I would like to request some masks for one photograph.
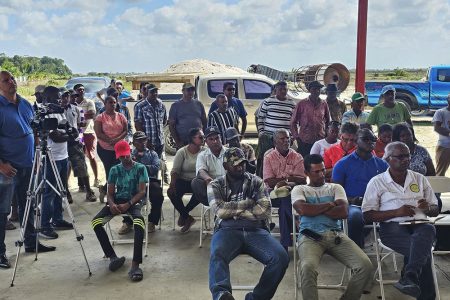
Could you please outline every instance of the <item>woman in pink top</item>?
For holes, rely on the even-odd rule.
[[[104,166],[106,175],[106,181],[108,178],[110,169],[119,162],[115,155],[114,146],[117,142],[124,139],[127,134],[127,121],[124,115],[115,111],[116,103],[116,99],[109,95],[105,100],[105,111],[97,116],[94,123],[94,128],[98,141],[98,145],[97,152]],[[99,187],[100,193],[100,201],[104,203],[104,197],[106,194],[106,183],[105,186]]]

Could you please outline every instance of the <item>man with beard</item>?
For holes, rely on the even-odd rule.
[[[260,262],[265,266],[262,276],[252,292],[248,293],[245,297],[246,300],[258,299],[263,300],[272,298],[288,267],[289,257],[282,247],[271,235],[268,229],[268,224],[271,213],[271,205],[262,181],[259,177],[246,173],[246,165],[247,161],[242,150],[237,148],[229,148],[224,155],[223,164],[226,174],[217,178],[208,185],[208,200],[215,215],[215,230],[211,243],[211,250],[209,272],[209,286],[213,299],[226,300],[235,300],[231,293],[232,289],[230,281],[229,264],[235,257],[242,253],[248,254]]]

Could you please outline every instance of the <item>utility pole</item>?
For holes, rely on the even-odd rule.
[[[367,30],[368,2],[368,0],[359,0],[358,9],[358,18],[357,41],[356,69],[355,88],[356,92],[365,93],[365,82],[366,60],[366,52]]]

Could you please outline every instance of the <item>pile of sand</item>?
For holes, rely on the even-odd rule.
[[[162,72],[173,73],[204,73],[215,74],[220,73],[239,74],[243,74],[247,73],[246,71],[234,66],[222,64],[223,63],[214,62],[203,59],[194,59],[192,60],[188,60],[177,63],[172,65],[167,69]]]

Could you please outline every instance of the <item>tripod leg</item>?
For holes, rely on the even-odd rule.
[[[76,238],[80,245],[83,256],[88,270],[89,276],[93,275],[92,274],[85,252],[82,242],[84,238],[82,234],[79,233],[76,226],[76,222],[68,201],[67,197],[67,193],[58,170],[54,158],[53,160],[52,152],[48,151],[49,160],[56,179],[57,189],[57,194],[61,197],[63,206],[66,210],[72,223],[74,232],[75,232]]]

